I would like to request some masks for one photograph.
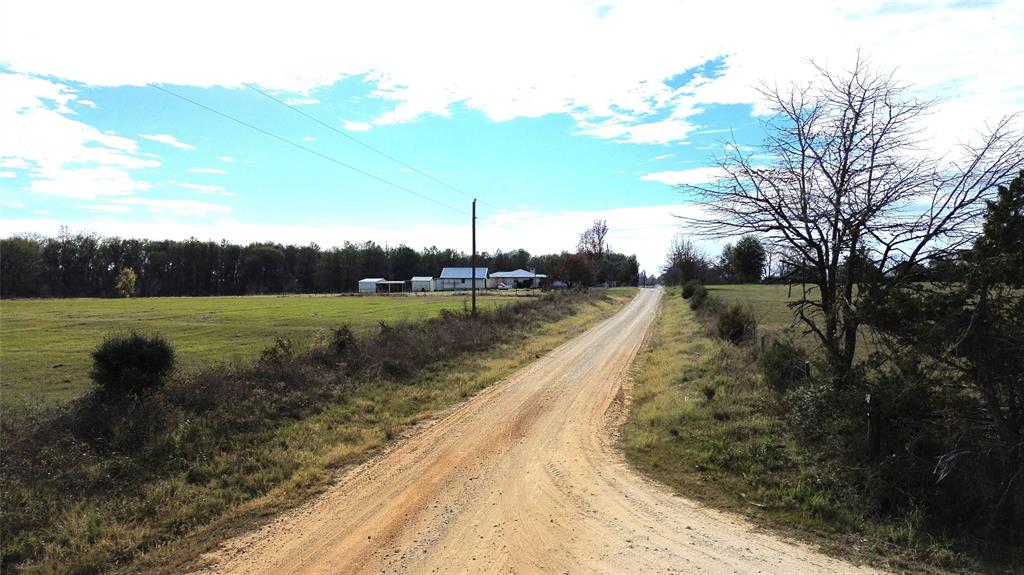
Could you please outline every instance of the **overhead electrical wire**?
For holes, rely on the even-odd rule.
[[[446,182],[419,169],[400,159],[361,140],[329,124],[291,104],[270,94],[251,83],[243,83],[244,86],[289,109],[307,118],[347,139],[368,149],[446,188],[469,198],[473,198],[473,196]],[[479,201],[496,209],[501,209],[484,200]]]
[[[416,191],[359,168],[333,157],[297,143],[277,134],[201,103],[157,84],[149,85],[163,92],[246,127],[250,129],[336,164],[397,189],[451,210],[464,214],[468,214],[468,212]]]

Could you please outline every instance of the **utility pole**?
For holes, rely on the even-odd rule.
[[[472,204],[472,254],[471,258],[472,280],[471,290],[472,294],[472,314],[475,318],[477,314],[477,309],[476,294],[477,288],[476,284],[477,278],[477,261],[476,256],[477,252],[476,247],[476,200],[474,197]]]

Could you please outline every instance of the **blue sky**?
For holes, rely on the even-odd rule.
[[[806,82],[812,75],[809,57],[840,68],[861,49],[879,66],[891,68],[918,93],[943,99],[927,129],[938,150],[970,137],[988,121],[1024,109],[1024,83],[1012,70],[1024,59],[1020,2],[805,3],[785,12],[756,4],[672,2],[660,3],[387,3],[325,10],[319,4],[189,4],[3,2],[0,23],[0,233],[54,233],[60,225],[110,235],[338,244],[346,240],[468,249],[469,195],[479,198],[481,250],[525,248],[537,254],[573,249],[578,233],[594,218],[608,219],[612,248],[639,255],[643,268],[656,272],[672,235],[680,231],[673,214],[698,212],[671,184],[707,182],[727,138],[749,146],[760,142],[764,106],[755,89],[758,83]],[[434,200],[428,201],[271,138],[154,88],[153,83]],[[388,153],[460,191],[439,185],[244,86],[251,83],[338,130]],[[796,25],[802,34],[775,34]]]

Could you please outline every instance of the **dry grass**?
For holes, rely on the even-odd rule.
[[[41,430],[30,453],[15,454],[9,444],[0,463],[3,481],[4,572],[43,573],[179,573],[220,541],[312,496],[347,466],[357,463],[377,448],[505,376],[618,310],[635,292],[625,288],[537,309],[533,318],[522,318],[515,333],[484,348],[415,367],[404,377],[387,376],[371,362],[354,372],[345,364],[325,365],[323,355],[310,355],[249,368],[217,367],[172,381],[161,400],[177,407],[173,414],[152,404],[152,417],[132,416],[129,428],[145,435],[138,423],[152,421],[163,431],[130,453],[117,445],[130,446],[133,436],[116,436],[98,443],[52,426]],[[57,476],[33,482],[30,477],[58,471]],[[19,461],[35,469],[15,468]]]
[[[970,543],[937,538],[923,529],[919,518],[912,515],[883,520],[871,515],[861,503],[861,490],[851,482],[846,468],[827,453],[829,445],[809,448],[794,436],[776,396],[762,384],[756,365],[756,345],[733,345],[709,336],[711,330],[700,322],[676,289],[666,290],[653,335],[639,355],[633,369],[634,386],[631,413],[623,428],[622,442],[629,461],[645,473],[673,488],[679,494],[720,508],[742,513],[759,523],[816,545],[830,554],[900,572],[927,573],[964,572],[1020,572],[1020,563],[1001,558],[992,568]],[[759,304],[757,298],[732,298],[758,309],[785,309],[768,296],[785,294],[774,287],[746,286],[731,293],[751,293],[765,297]]]

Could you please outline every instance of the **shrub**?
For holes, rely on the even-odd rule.
[[[719,316],[717,324],[718,334],[722,339],[738,344],[753,338],[756,330],[756,320],[751,309],[735,304],[724,309]]]
[[[157,334],[146,336],[133,331],[126,335],[110,335],[92,352],[93,366],[91,377],[104,394],[111,397],[121,397],[129,395],[137,395],[145,391],[159,386],[174,366],[175,356],[173,348],[164,338]]]
[[[293,359],[295,352],[295,348],[293,343],[289,337],[277,337],[273,345],[263,350],[259,360],[261,364],[277,366],[281,366],[289,362]]]
[[[805,351],[797,346],[790,339],[773,341],[761,354],[758,361],[763,374],[765,383],[778,393],[784,393],[794,385],[805,381],[807,375],[806,370],[807,355]]]
[[[359,351],[359,343],[350,327],[346,324],[334,330],[330,343],[330,349],[336,355],[342,357],[347,357]],[[442,312],[448,311],[443,309]]]
[[[709,294],[706,288],[702,284],[697,284],[693,289],[692,295],[688,298],[690,307],[693,310],[697,310],[703,305]]]
[[[703,288],[702,284],[698,280],[693,279],[684,283],[682,287],[682,297],[685,299],[690,299],[694,294],[698,288]]]

